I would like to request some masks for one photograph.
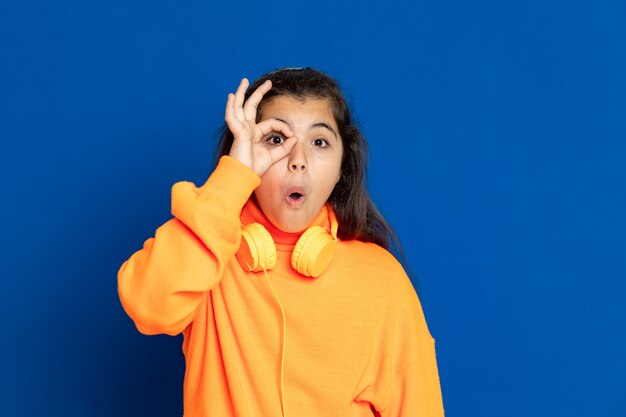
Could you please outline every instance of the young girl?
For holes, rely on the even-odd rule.
[[[184,416],[342,417],[347,416],[443,416],[443,408],[433,338],[429,332],[418,297],[400,263],[387,251],[393,232],[375,208],[365,188],[366,142],[351,119],[350,111],[335,80],[311,67],[276,70],[261,77],[248,90],[248,81],[243,79],[235,94],[228,94],[217,167],[201,187],[182,180],[172,186],[172,217],[119,268],[118,287],[121,304],[142,334],[182,334],[186,369],[184,380]]]

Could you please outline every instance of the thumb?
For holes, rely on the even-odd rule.
[[[285,138],[285,142],[282,145],[282,147],[285,151],[285,155],[286,155],[290,154],[293,148],[296,144],[298,142],[298,138],[295,136],[293,136],[286,139]]]
[[[269,153],[273,165],[276,161],[277,162],[290,154],[298,139],[295,135],[286,139],[281,145],[270,148]]]

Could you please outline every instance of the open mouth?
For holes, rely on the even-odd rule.
[[[305,196],[303,187],[298,186],[294,186],[287,190],[286,195],[286,200],[289,205],[293,208],[297,208],[301,206],[304,202],[306,197]]]

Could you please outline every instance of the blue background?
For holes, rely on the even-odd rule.
[[[335,3],[330,1],[257,3],[163,2],[3,1],[0,10],[0,118],[2,198],[2,285],[0,308],[3,319],[0,364],[0,414],[10,416],[170,416],[182,414],[182,336],[141,336],[118,302],[116,278],[119,267],[170,216],[170,189],[174,182],[186,180],[201,184],[210,173],[215,133],[222,122],[225,99],[244,75],[253,79],[275,67],[312,65],[338,78],[371,145],[370,192],[402,240],[437,348],[446,416],[626,416],[626,134],[626,3],[622,1],[437,1],[423,2]]]

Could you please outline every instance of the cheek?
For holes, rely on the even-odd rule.
[[[342,158],[340,155],[339,158],[336,160],[334,165],[335,169],[335,185],[340,180],[342,173]]]
[[[261,196],[264,198],[270,198],[275,195],[279,186],[278,177],[268,170],[261,179],[261,184],[256,188],[255,192],[257,195],[257,197]]]
[[[337,163],[333,163],[326,167],[327,176],[326,177],[326,186],[329,192],[332,191],[341,177],[341,165]]]

